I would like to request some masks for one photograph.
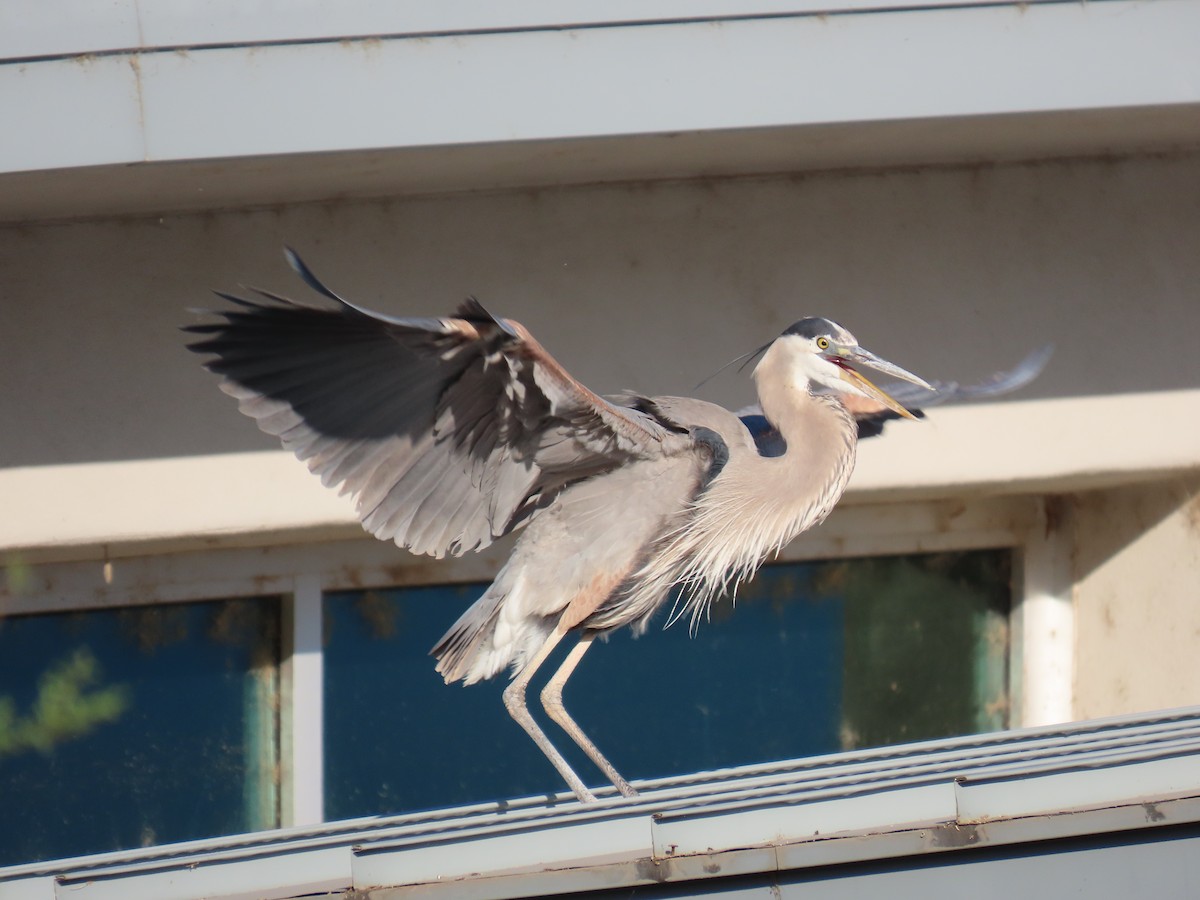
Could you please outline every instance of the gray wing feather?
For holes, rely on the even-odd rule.
[[[224,377],[222,387],[265,432],[276,436],[327,484],[355,497],[359,518],[370,532],[420,553],[456,555],[483,547],[522,524],[568,483],[617,467],[627,460],[664,453],[664,442],[679,440],[678,430],[645,413],[604,401],[573,379],[518,323],[495,318],[471,299],[452,318],[398,318],[379,315],[350,304],[328,289],[289,251],[292,264],[310,285],[340,305],[335,309],[309,307],[263,291],[255,301],[221,294],[235,306],[216,312],[221,321],[190,326],[187,330],[205,336],[189,348],[210,356],[206,367]]]
[[[957,402],[986,399],[1014,392],[1030,383],[1041,374],[1053,354],[1054,344],[1048,344],[1034,350],[1011,369],[997,372],[976,384],[963,385],[953,381],[945,382],[933,381],[933,392],[907,382],[896,382],[885,386],[886,392],[903,405],[923,409],[949,402]]]
[[[987,399],[1014,392],[1030,383],[1043,371],[1054,351],[1053,343],[1035,349],[1011,369],[998,372],[976,384],[962,385],[953,381],[931,381],[932,391],[908,382],[893,382],[883,386],[889,395],[920,418],[923,410],[946,403]],[[783,453],[786,447],[777,431],[763,416],[761,407],[756,404],[740,409],[738,414],[763,455],[774,456]],[[861,439],[880,435],[887,421],[898,418],[897,414],[878,404],[855,397],[853,410]]]

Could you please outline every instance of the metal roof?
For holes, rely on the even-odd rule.
[[[950,739],[639,782],[640,798],[627,800],[601,789],[598,804],[582,805],[568,795],[550,795],[406,815],[369,818],[0,869],[0,899],[9,900],[172,898],[287,898],[316,893],[357,891],[373,898],[436,897],[502,898],[660,885],[703,892],[740,877],[778,879],[788,872],[818,872],[824,867],[908,858],[911,865],[945,860],[945,852],[1121,833],[1135,843],[1182,824],[1200,842],[1200,709],[1196,708]]]

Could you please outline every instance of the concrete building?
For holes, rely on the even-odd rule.
[[[488,4],[167,2],[71,0],[67,8],[15,2],[0,9],[0,516],[0,633],[15,723],[40,735],[36,683],[57,662],[38,651],[95,614],[134,609],[156,615],[200,601],[273,597],[268,660],[248,663],[236,733],[268,736],[237,759],[262,782],[240,794],[246,815],[210,833],[319,823],[330,816],[328,699],[329,594],[486,581],[504,550],[436,564],[366,538],[349,508],[233,410],[176,331],[209,291],[248,283],[300,295],[279,251],[290,244],[337,290],[386,313],[443,314],[469,293],[528,326],[575,375],[597,390],[684,394],[721,364],[809,313],[837,318],[873,350],[927,377],[976,382],[1049,341],[1057,351],[1041,379],[1012,401],[935,409],[924,426],[895,426],[864,447],[843,507],[784,553],[791,562],[1004,550],[1012,591],[998,632],[1001,690],[989,699],[1002,727],[1040,726],[1200,703],[1200,56],[1200,1],[887,4],[599,2]],[[704,388],[706,397],[737,407],[753,400],[748,379],[730,375]],[[74,682],[85,697],[130,680],[101,659],[101,671]],[[170,627],[138,619],[139,640],[171,652]],[[54,739],[87,735],[118,715],[101,711]],[[132,716],[128,691],[103,695]],[[654,657],[654,635],[636,649]],[[609,700],[632,704],[642,689]]]

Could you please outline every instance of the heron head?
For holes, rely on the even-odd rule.
[[[813,386],[837,393],[851,394],[872,400],[906,418],[915,418],[909,411],[863,375],[855,366],[866,366],[884,374],[933,390],[923,379],[861,347],[855,337],[847,329],[826,318],[810,317],[798,321],[785,330],[771,345],[772,352],[787,354],[788,370],[799,385],[805,388]]]

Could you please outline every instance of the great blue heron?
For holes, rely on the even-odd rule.
[[[563,686],[598,635],[628,625],[641,632],[675,587],[684,588],[681,613],[699,616],[718,597],[752,574],[766,557],[824,519],[840,498],[853,468],[859,427],[847,402],[873,413],[913,418],[907,409],[853,368],[860,364],[931,390],[921,378],[863,349],[848,330],[825,318],[802,318],[763,348],[753,374],[762,410],[746,417],[697,399],[633,396],[603,399],[578,382],[517,322],[493,316],[472,298],[447,318],[395,318],[366,310],[329,291],[290,249],[287,260],[309,286],[337,303],[337,308],[313,308],[261,290],[254,301],[220,293],[235,306],[219,312],[221,322],[188,326],[205,337],[190,348],[213,357],[206,363],[245,412],[331,486],[355,497],[361,522],[370,533],[413,551],[438,557],[481,549],[504,534],[524,529],[505,565],[482,597],[463,614],[431,651],[446,682],[474,683],[511,666],[513,679],[502,695],[507,708],[583,802],[595,799],[527,711],[525,693],[531,678],[567,633],[580,638],[541,692],[543,707],[624,796],[636,793],[567,713],[562,701]]]

